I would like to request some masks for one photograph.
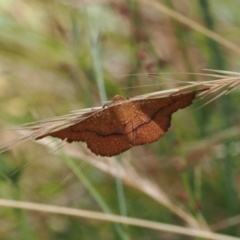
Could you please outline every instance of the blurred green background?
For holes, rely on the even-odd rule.
[[[240,44],[240,2],[236,0],[184,0],[138,1],[50,0],[46,1],[32,0],[0,0],[0,137],[2,144],[21,135],[16,131],[5,131],[22,124],[68,113],[73,110],[101,105],[117,94],[129,97],[160,90],[176,87],[176,80],[185,81],[207,80],[207,77],[184,74],[179,74],[185,72],[200,72],[205,68],[238,71],[240,64],[240,50],[237,49]],[[182,226],[190,225],[191,219],[195,222],[195,227],[212,230],[229,235],[240,237],[240,221],[231,222],[231,217],[240,215],[239,195],[240,191],[240,146],[239,137],[240,103],[239,90],[235,91],[198,110],[199,102],[186,109],[180,111],[174,115],[171,129],[163,138],[153,144],[136,147],[113,159],[105,159],[92,155],[83,143],[73,143],[74,153],[65,148],[55,151],[47,144],[27,143],[4,153],[0,154],[0,198],[26,201],[112,213]],[[87,219],[13,209],[0,207],[0,239],[23,240],[40,239],[70,239],[196,239],[175,234]],[[193,21],[237,46],[235,50],[208,37],[192,25]],[[116,168],[125,171],[125,175],[119,178],[115,174],[111,175],[98,166],[101,162],[110,168]],[[185,24],[180,21],[177,14],[181,14],[190,20]],[[162,5],[172,10],[172,16],[163,12]],[[96,163],[80,167],[91,158]]]

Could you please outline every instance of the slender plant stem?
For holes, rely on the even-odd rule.
[[[89,33],[89,34],[91,46],[90,46],[92,54],[92,56],[94,64],[93,66],[95,74],[101,101],[102,102],[108,101],[107,100],[107,99],[105,87],[103,77],[102,67],[99,52],[99,39],[100,33],[97,29],[97,26],[94,26],[96,31],[98,31],[93,34],[91,34],[91,29],[93,29],[89,23]],[[123,216],[127,216],[124,214],[127,214],[124,190],[121,178],[117,175],[119,175],[118,170],[115,176],[116,185],[117,189],[117,193],[119,204],[120,212]],[[116,168],[118,165],[117,159],[113,157],[113,161],[114,161]],[[91,19],[87,13],[86,15],[88,19],[88,22],[91,23]],[[124,238],[130,239],[125,232]]]

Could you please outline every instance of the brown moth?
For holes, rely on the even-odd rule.
[[[94,111],[86,117],[79,120],[66,127],[59,130],[48,130],[46,134],[41,134],[38,130],[42,128],[35,127],[35,131],[38,131],[35,140],[50,136],[59,138],[68,142],[79,141],[85,142],[90,150],[97,155],[104,156],[112,156],[117,155],[129,149],[134,146],[148,144],[156,141],[164,135],[170,127],[172,114],[178,110],[186,107],[190,105],[198,92],[207,90],[203,89],[201,90],[193,91],[177,95],[171,95],[166,97],[162,97],[145,99],[127,99],[121,96],[116,95],[109,104],[103,106],[100,110]]]

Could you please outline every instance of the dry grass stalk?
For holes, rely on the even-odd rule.
[[[214,40],[227,48],[232,50],[233,52],[240,53],[240,48],[235,44],[222,37],[222,36],[210,30],[193,20],[175,11],[168,7],[164,4],[154,0],[134,0],[137,2],[141,2],[145,4],[153,7],[153,9],[157,9],[159,11],[176,20],[181,23],[182,23],[200,33]]]
[[[81,217],[94,219],[125,224],[142,227],[178,234],[189,236],[204,238],[215,240],[236,240],[240,238],[238,238],[221,234],[218,234],[206,231],[185,227],[181,227],[173,225],[161,223],[145,220],[134,218],[120,216],[111,214],[107,214],[78,209],[63,207],[52,205],[39,204],[35,203],[19,201],[0,199],[0,206],[36,211],[49,213],[56,214],[68,215],[77,217]]]
[[[186,85],[180,87],[167,90],[154,92],[147,94],[137,96],[132,98],[132,100],[141,99],[150,99],[162,97],[168,97],[172,95],[178,95],[184,93],[202,89],[205,90],[198,94],[198,98],[205,98],[209,96],[211,97],[211,100],[204,104],[205,105],[223,95],[228,93],[233,90],[240,85],[240,74],[230,72],[209,70],[220,74],[203,74],[208,76],[219,77],[215,80],[207,81],[187,82]],[[82,109],[75,111],[69,114],[61,116],[39,121],[27,124],[23,126],[17,130],[23,130],[28,131],[28,133],[19,138],[1,146],[0,153],[11,149],[25,142],[34,140],[41,136],[46,135],[52,132],[58,131],[78,123],[82,121],[96,113],[102,109],[102,106],[99,107]]]

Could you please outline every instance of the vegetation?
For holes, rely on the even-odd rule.
[[[153,144],[135,147],[117,157],[109,158],[98,157],[91,153],[83,143],[64,144],[55,139],[46,139],[24,143],[0,154],[0,239],[18,240],[47,239],[142,239],[237,239],[240,235],[240,213],[239,194],[240,188],[239,97],[239,89],[203,106],[209,99],[205,98],[174,114],[171,129],[158,141]],[[240,50],[238,32],[240,2],[233,0],[160,1],[152,0],[120,1],[67,1],[9,0],[0,2],[0,124],[1,128],[0,139],[2,144],[22,136],[18,130],[8,131],[27,123],[66,114],[73,110],[100,106],[117,94],[129,97],[161,90],[176,88],[188,82],[205,81],[218,73],[198,74],[204,69],[212,69],[238,71]],[[123,217],[110,218],[109,213]]]

